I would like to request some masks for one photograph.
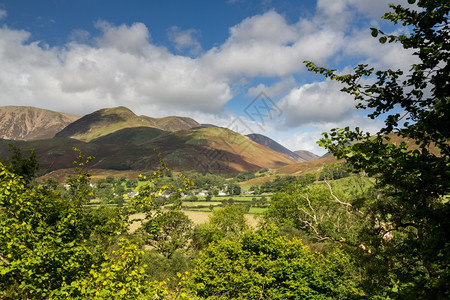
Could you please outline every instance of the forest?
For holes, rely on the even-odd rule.
[[[450,180],[449,109],[449,2],[444,0],[420,1],[416,3],[418,10],[392,5],[384,19],[405,26],[407,33],[392,36],[372,27],[372,36],[382,43],[401,43],[404,48],[413,50],[419,61],[408,70],[376,70],[367,65],[357,65],[351,74],[337,74],[335,70],[304,62],[309,70],[341,83],[343,92],[353,95],[358,108],[367,110],[368,118],[384,120],[384,126],[375,136],[347,127],[326,132],[318,143],[344,163],[327,167],[321,173],[301,177],[281,178],[253,188],[258,194],[271,193],[255,227],[246,218],[249,207],[237,201],[225,201],[211,208],[208,221],[194,225],[185,213],[186,196],[193,189],[209,189],[215,197],[227,181],[220,176],[173,172],[166,167],[162,158],[160,168],[131,181],[111,178],[93,182],[88,168],[93,158],[76,149],[75,174],[69,176],[63,186],[52,180],[38,181],[35,174],[39,167],[32,149],[26,154],[13,147],[11,157],[0,159],[0,299],[333,299],[446,299],[450,298],[449,187]],[[239,182],[254,177],[254,173],[243,172],[227,185],[228,199],[241,193]],[[138,192],[125,198],[120,195],[128,190]],[[392,144],[393,137],[401,137],[401,142]],[[92,199],[106,199],[93,206]]]

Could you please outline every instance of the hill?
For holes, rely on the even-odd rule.
[[[288,157],[293,160],[298,161],[296,162],[306,161],[301,157],[297,154],[291,151],[275,141],[268,137],[260,134],[252,133],[254,134],[248,134],[247,137],[260,144],[280,153]]]
[[[146,116],[137,116],[132,111],[125,107],[118,107],[101,109],[85,116],[70,124],[54,136],[60,138],[73,138],[78,140],[87,142],[112,133],[125,128],[144,127],[151,127],[166,131],[174,131],[188,129],[201,125],[191,118],[173,116],[161,118],[153,118]]]
[[[310,161],[319,158],[319,156],[309,151],[303,150],[298,150],[293,152],[298,155],[303,161]]]
[[[22,150],[30,147],[35,149],[41,169],[41,174],[60,169],[71,168],[76,155],[72,148],[75,147],[81,150],[86,155],[92,155],[96,157],[90,167],[98,169],[123,170],[151,170],[159,167],[159,153],[169,167],[175,170],[190,170],[207,171],[217,173],[235,173],[248,170],[257,170],[265,167],[275,169],[295,162],[279,153],[261,145],[244,136],[225,128],[216,127],[202,128],[196,128],[171,132],[149,127],[134,127],[121,129],[88,142],[67,138],[56,137],[52,139],[36,141],[17,141],[13,143]],[[9,140],[0,140],[0,156],[7,156]]]
[[[0,106],[0,138],[12,140],[35,140],[52,138],[57,133],[71,123],[79,119],[80,116],[33,107],[23,106]]]

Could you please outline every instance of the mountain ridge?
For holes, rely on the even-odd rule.
[[[51,138],[58,132],[73,122],[81,118],[81,116],[44,109],[28,106],[0,106],[0,138],[12,140],[35,140]]]
[[[118,107],[100,109],[82,117],[76,116],[74,121],[54,134],[54,138],[48,134],[45,139],[27,141],[23,140],[18,140],[13,143],[21,149],[34,148],[44,174],[58,169],[69,168],[73,166],[72,162],[75,157],[74,147],[82,150],[84,154],[97,157],[91,167],[100,169],[123,170],[142,170],[158,168],[159,163],[158,153],[162,156],[169,167],[178,170],[193,170],[223,173],[233,173],[251,170],[255,171],[264,167],[274,169],[294,163],[295,159],[240,134],[228,129],[209,124],[201,124],[191,118],[185,117],[171,116],[160,118],[154,118],[146,116],[138,116],[128,108],[120,106]],[[8,156],[7,146],[12,140],[10,135],[0,141],[0,156]],[[279,148],[288,150],[277,143]],[[60,116],[65,115],[54,112]]]
[[[55,137],[66,138],[72,138],[87,142],[125,128],[144,127],[150,127],[160,129],[166,131],[174,131],[191,128],[201,125],[191,118],[185,117],[172,116],[160,118],[154,118],[146,116],[138,116],[129,109],[120,105],[119,107],[107,108],[101,109],[86,115],[72,123],[59,132],[55,134]]]
[[[288,149],[274,140],[264,135],[254,133],[246,135],[254,141],[258,143],[271,149],[281,153],[297,162],[303,162],[310,161],[321,157],[311,152],[306,150],[302,150],[292,151]]]

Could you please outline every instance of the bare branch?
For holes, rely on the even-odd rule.
[[[343,205],[350,206],[348,207],[353,207],[350,203],[344,202],[338,199],[334,194],[332,190],[332,188],[330,184],[326,181],[326,178],[324,181],[327,185],[330,191],[330,193],[334,200],[339,203]]]
[[[5,258],[4,259],[3,253],[0,253],[0,261],[4,263],[4,264],[8,266],[9,264],[10,266],[10,262]]]

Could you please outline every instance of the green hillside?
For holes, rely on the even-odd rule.
[[[125,128],[146,127],[150,127],[166,131],[173,131],[192,128],[200,125],[197,122],[189,118],[183,117],[152,118],[145,116],[137,116],[132,111],[127,108],[120,106],[120,107],[101,109],[85,116],[69,125],[61,131],[56,134],[55,137],[68,137],[87,142],[97,139]]]

